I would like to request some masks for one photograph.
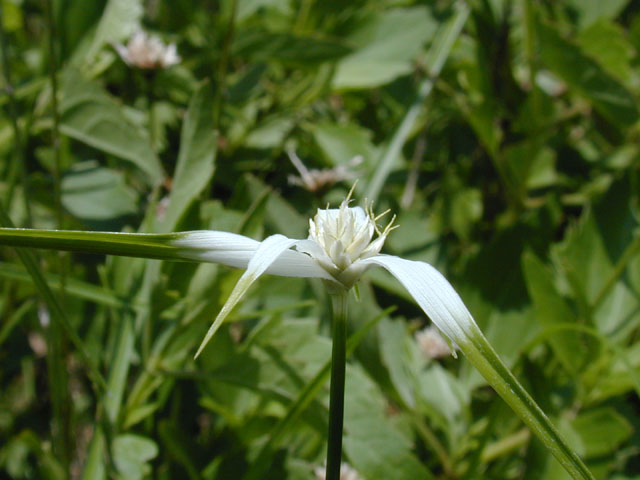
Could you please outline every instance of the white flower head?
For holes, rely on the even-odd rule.
[[[430,325],[416,332],[414,336],[422,352],[430,359],[435,359],[447,356],[453,354],[455,357],[455,351],[452,350],[447,342],[440,333],[438,329],[432,325]]]
[[[376,222],[389,211],[375,217],[370,206],[366,211],[360,207],[349,207],[350,199],[353,191],[353,187],[338,209],[319,209],[313,219],[309,219],[309,242],[302,242],[296,246],[297,250],[306,253],[313,258],[339,283],[348,288],[352,286],[360,277],[369,265],[362,261],[379,254],[389,233],[394,229],[393,224],[395,216],[383,230],[379,229]],[[372,240],[377,232],[377,238]]]
[[[121,44],[115,44],[114,47],[124,62],[131,66],[147,70],[165,68],[178,64],[182,58],[178,55],[175,43],[165,45],[160,38],[154,35],[149,35],[145,32],[139,29],[130,39],[126,46]]]
[[[340,468],[340,480],[362,480],[362,479],[355,469],[353,469],[347,462],[342,462]],[[326,467],[319,466],[314,469],[314,473],[317,480],[326,480]]]
[[[376,216],[371,212],[371,208],[349,207],[353,188],[338,209],[319,209],[311,221],[308,239],[291,239],[279,234],[273,235],[260,242],[237,234],[215,231],[182,232],[172,241],[172,245],[178,248],[180,256],[194,260],[215,262],[246,269],[207,333],[196,354],[198,356],[231,311],[257,279],[264,273],[296,277],[313,277],[327,280],[338,288],[350,289],[367,269],[376,266],[382,267],[399,280],[434,323],[455,345],[468,343],[471,337],[480,334],[479,329],[457,293],[445,278],[429,264],[380,253],[386,238],[393,229],[393,218],[382,231],[376,223],[384,214]]]

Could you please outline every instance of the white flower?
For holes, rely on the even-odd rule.
[[[323,279],[335,289],[349,289],[367,269],[373,266],[381,266],[398,279],[439,330],[460,349],[496,391],[531,429],[574,478],[592,480],[593,476],[578,456],[566,443],[544,413],[503,363],[478,327],[462,301],[451,285],[435,268],[424,262],[408,260],[380,253],[391,225],[380,231],[375,223],[379,218],[358,207],[350,207],[348,198],[336,209],[319,210],[310,223],[309,237],[303,240],[290,239],[282,235],[273,235],[260,242],[237,234],[215,231],[201,231],[161,234],[61,231],[0,228],[0,245],[58,249],[175,260],[186,259],[219,263],[246,269],[210,328],[196,354],[198,356],[229,313],[255,281],[264,273],[297,277],[313,277]]]
[[[150,69],[167,68],[179,63],[181,59],[177,53],[177,49],[174,42],[166,46],[158,36],[150,36],[145,32],[140,30],[133,34],[126,46],[117,43],[113,46],[126,64],[143,69]]]
[[[361,480],[360,476],[355,469],[345,462],[342,462],[340,468],[340,480]],[[326,480],[326,467],[322,467],[318,466],[320,467],[315,468],[314,473],[317,480]]]
[[[432,324],[416,332],[414,336],[421,350],[427,358],[434,359],[444,357],[453,354],[455,357],[455,352],[451,350],[448,344],[437,329]]]
[[[450,284],[435,268],[423,262],[407,260],[394,256],[379,254],[391,229],[393,220],[381,231],[375,223],[381,218],[359,207],[349,207],[349,197],[336,209],[319,210],[311,221],[308,239],[291,239],[279,234],[273,235],[260,242],[237,234],[215,231],[198,231],[181,233],[171,241],[172,246],[180,248],[179,255],[195,260],[213,262],[246,269],[208,331],[196,354],[198,356],[228,315],[254,282],[264,273],[296,277],[322,278],[338,288],[350,289],[367,269],[373,266],[383,267],[400,281],[436,326],[456,345],[469,343],[471,337],[481,333],[461,299]]]

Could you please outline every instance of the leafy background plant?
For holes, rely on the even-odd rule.
[[[351,167],[359,182],[355,193],[397,213],[399,228],[387,239],[386,252],[433,263],[453,281],[491,343],[599,478],[638,479],[640,269],[638,123],[640,12],[635,2],[532,1],[400,2],[361,0],[356,2],[63,0],[52,2],[53,30],[45,1],[2,0],[3,66],[0,129],[0,196],[15,225],[24,227],[153,232],[204,229],[235,231],[258,239],[275,232],[302,239],[314,209],[342,200],[352,180],[311,192],[287,182],[294,170],[286,153],[294,150],[309,168],[334,168],[361,154],[363,163]],[[37,251],[37,263],[89,357],[85,359],[59,326],[13,249],[4,249],[0,270],[0,477],[5,478],[79,478],[310,479],[323,460],[327,420],[328,298],[317,282],[272,277],[257,284],[198,361],[191,360],[198,344],[240,273],[220,266]],[[344,456],[363,478],[562,479],[567,475],[463,358],[428,359],[413,336],[427,321],[394,281],[372,270],[351,302],[352,353],[347,369]],[[141,26],[177,43],[182,63],[153,73],[132,69],[119,59],[111,44],[125,41]],[[90,363],[106,378],[107,389],[91,379]],[[53,39],[54,63],[46,44]]]

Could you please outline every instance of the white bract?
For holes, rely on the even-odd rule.
[[[348,198],[336,209],[319,209],[311,221],[308,239],[295,240],[278,234],[270,236],[261,242],[236,234],[216,231],[203,231],[185,232],[176,240],[172,240],[173,245],[181,249],[180,255],[196,260],[214,262],[246,269],[207,333],[196,354],[198,356],[233,308],[256,280],[264,273],[295,277],[322,278],[337,288],[350,289],[366,270],[373,266],[383,267],[401,282],[432,321],[454,344],[468,343],[470,336],[480,332],[466,307],[451,285],[435,268],[423,262],[407,260],[394,256],[380,254],[384,241],[392,229],[393,220],[382,230],[375,224],[380,217],[359,207],[350,207]]]
[[[114,47],[124,62],[131,66],[137,67],[143,69],[150,69],[167,68],[180,62],[182,58],[178,55],[175,43],[165,45],[159,37],[147,34],[146,32],[140,30],[133,34],[126,46],[121,44],[115,44]]]

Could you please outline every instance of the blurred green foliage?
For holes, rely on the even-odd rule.
[[[275,232],[302,239],[314,209],[341,200],[357,177],[356,197],[373,192],[376,209],[397,212],[399,227],[387,241],[386,252],[433,263],[451,279],[495,348],[600,479],[637,480],[640,469],[640,234],[639,176],[640,4],[626,0],[597,1],[471,0],[467,2],[231,0],[221,1],[53,0],[54,29],[46,13],[49,0],[2,0],[3,64],[0,128],[0,197],[18,227],[155,232],[200,229],[235,231],[258,239]],[[197,363],[192,360],[196,347],[240,273],[224,267],[40,252],[38,262],[90,356],[107,379],[108,392],[92,385],[80,356],[53,324],[36,288],[11,249],[3,248],[0,276],[0,478],[23,479],[313,479],[324,458],[328,387],[320,373],[329,359],[328,301],[320,284],[273,276],[255,286]],[[364,479],[565,479],[566,474],[463,358],[430,359],[413,335],[428,322],[391,278],[372,270],[351,303],[351,334],[368,328],[348,364],[344,456]],[[142,28],[176,44],[182,62],[167,69],[144,70],[126,65],[113,48]],[[292,151],[311,169],[335,169],[332,182],[311,191],[290,183]],[[49,40],[53,31],[57,86],[52,85]],[[369,190],[377,171],[382,188]],[[52,112],[56,93],[59,124]]]

